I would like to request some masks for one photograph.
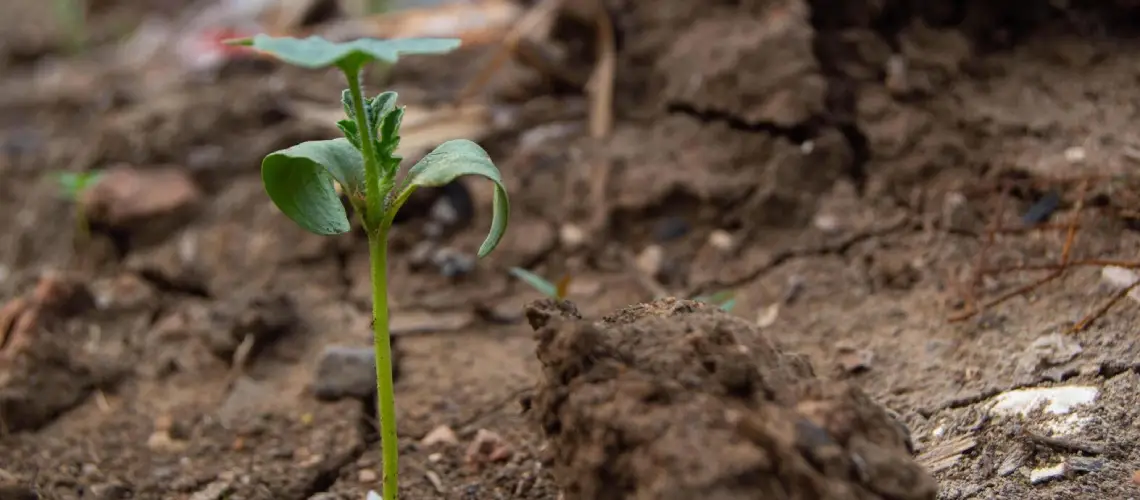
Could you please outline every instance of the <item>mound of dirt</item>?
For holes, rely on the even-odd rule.
[[[531,305],[526,314],[536,332],[544,376],[532,408],[549,443],[554,472],[568,499],[676,499],[700,497],[712,499],[799,498],[826,499],[934,499],[937,488],[931,476],[911,459],[908,430],[868,397],[848,384],[818,380],[804,359],[783,353],[753,325],[701,303],[667,299],[623,309],[597,322],[582,320],[573,304],[544,301]]]

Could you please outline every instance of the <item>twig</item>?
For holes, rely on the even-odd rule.
[[[1106,455],[1108,452],[1105,446],[1093,443],[1089,443],[1066,439],[1047,436],[1035,433],[1027,429],[1023,428],[1022,435],[1032,442],[1037,444],[1069,451],[1074,451],[1086,453],[1092,455]]]
[[[446,490],[444,486],[441,478],[438,473],[431,470],[425,470],[425,476],[433,486],[434,489],[441,495],[446,493]]]
[[[1111,266],[1129,269],[1140,269],[1140,261],[1121,261],[1098,259],[1083,259],[1071,261],[1064,266],[1056,263],[1050,264],[1024,264],[994,269],[988,269],[984,271],[985,274],[990,275],[1002,274],[1021,271],[1050,271],[1067,268],[1076,267],[1107,267]]]
[[[521,17],[504,37],[499,47],[491,59],[468,84],[459,94],[459,100],[464,101],[472,97],[484,88],[491,78],[515,52],[521,39],[541,27],[561,5],[562,0],[542,0]]]
[[[1025,285],[987,302],[979,308],[969,309],[948,319],[951,322],[960,322],[976,315],[981,311],[1001,304],[1015,297],[1023,295],[1056,279],[1066,271],[1070,264],[1072,250],[1076,237],[1080,213],[1084,206],[1085,199],[1089,184],[1089,178],[1083,178],[1079,187],[1077,200],[1074,206],[1073,214],[1068,223],[1067,233],[1060,262],[1053,266],[1050,274],[1032,283]],[[976,275],[980,281],[982,274],[982,263],[979,259]],[[1000,210],[995,216],[999,221],[1002,214]]]
[[[1112,299],[1111,299],[1100,307],[1087,315],[1077,323],[1070,329],[1070,333],[1077,333],[1085,330],[1095,321],[1101,317],[1116,304],[1140,286],[1140,280],[1120,290]]]
[[[253,334],[247,334],[235,350],[232,356],[231,367],[230,372],[228,376],[227,387],[230,387],[244,372],[254,345],[255,339]]]

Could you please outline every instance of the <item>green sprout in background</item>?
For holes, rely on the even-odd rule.
[[[565,275],[557,284],[553,283],[534,273],[524,269],[516,267],[512,267],[509,271],[512,275],[526,283],[539,292],[555,300],[560,301],[565,300],[571,279],[570,275]]]
[[[705,295],[694,297],[692,300],[718,306],[722,311],[729,312],[734,308],[736,301],[734,292],[730,291],[722,291],[709,295]]]
[[[56,180],[64,197],[73,204],[76,227],[75,242],[77,247],[90,238],[90,227],[84,204],[81,198],[88,189],[96,184],[102,176],[102,171],[93,170],[84,172],[63,172],[56,174]]]
[[[86,26],[87,9],[86,0],[53,0],[53,5],[56,17],[59,21],[69,37],[72,51],[81,51],[87,39]]]
[[[388,91],[367,100],[363,95],[360,80],[361,70],[372,61],[392,66],[402,54],[446,54],[459,46],[460,40],[431,38],[386,40],[363,39],[337,44],[315,36],[302,39],[261,35],[227,43],[252,47],[293,65],[312,69],[336,67],[345,75],[349,87],[341,96],[347,118],[337,122],[344,138],[306,142],[267,155],[262,162],[262,180],[268,196],[285,215],[306,230],[323,236],[348,232],[352,226],[333,182],[341,186],[368,235],[373,302],[373,323],[383,468],[383,500],[396,500],[398,484],[398,453],[389,324],[387,271],[387,238],[396,213],[418,187],[443,186],[464,175],[483,176],[494,183],[493,217],[490,230],[477,255],[484,257],[498,245],[508,225],[509,203],[501,175],[485,151],[472,141],[459,139],[443,143],[416,163],[397,186],[397,176],[402,158],[396,154],[404,109],[396,106],[397,93]]]

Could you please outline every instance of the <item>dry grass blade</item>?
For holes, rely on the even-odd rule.
[[[608,11],[600,0],[597,0],[595,6],[597,38],[597,59],[595,68],[588,87],[590,98],[590,134],[597,146],[612,133],[613,121],[613,95],[616,76],[616,52],[613,22]],[[590,180],[590,199],[592,210],[590,225],[592,231],[602,231],[607,225],[609,206],[606,195],[610,178],[610,162],[600,156],[599,151],[594,151],[595,158],[591,165]]]
[[[555,15],[563,0],[542,0],[521,17],[504,37],[500,45],[489,61],[459,94],[459,101],[465,101],[482,91],[495,73],[500,69],[515,52],[522,38],[550,29]]]
[[[597,48],[597,58],[595,70],[590,80],[589,86],[589,93],[591,98],[590,129],[591,136],[597,139],[608,137],[612,129],[613,123],[613,96],[616,73],[616,50],[614,36],[614,25],[609,13],[601,1],[597,0],[596,12]]]

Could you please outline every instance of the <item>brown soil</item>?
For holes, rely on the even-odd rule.
[[[996,220],[1010,229],[1052,192],[1060,197],[1049,223],[1079,219],[1074,258],[1140,259],[1140,131],[1137,2],[658,1],[609,0],[618,40],[614,132],[603,142],[587,137],[582,92],[517,64],[499,76],[487,100],[524,122],[481,141],[502,168],[512,199],[512,225],[502,246],[464,275],[444,275],[479,246],[490,217],[490,193],[480,182],[430,192],[407,209],[392,243],[392,303],[400,367],[397,387],[403,498],[933,498],[932,483],[941,498],[1130,498],[1139,496],[1140,305],[1128,298],[1078,334],[1068,328],[1115,294],[1096,266],[1074,267],[1044,286],[957,323],[947,318],[1043,276],[1039,271],[974,276],[983,247],[988,267],[1058,262],[1065,231],[1030,230],[987,237]],[[361,235],[325,238],[307,234],[280,215],[264,195],[256,166],[267,151],[329,134],[300,115],[297,104],[337,104],[338,75],[234,65],[213,82],[174,76],[172,65],[130,68],[105,51],[143,16],[176,17],[186,2],[93,1],[93,49],[70,55],[45,2],[13,1],[0,22],[0,423],[0,498],[358,499],[378,486],[379,456],[370,401],[319,398],[315,375],[325,347],[369,345],[367,257]],[[469,82],[482,59],[465,53],[433,62],[409,59],[390,83],[408,103],[439,102]],[[1072,385],[1098,388],[1097,400],[1071,415],[1080,430],[1062,433],[1054,415],[997,416],[992,398],[1012,389]],[[59,196],[50,170],[116,169],[114,188],[95,194],[91,242],[75,242],[73,207]],[[590,322],[540,304],[527,310],[537,334],[524,321],[523,306],[540,297],[505,272],[511,265],[574,278],[569,298]],[[573,58],[565,68],[590,67],[590,32],[567,17],[552,44]],[[729,314],[655,295],[689,296],[734,290],[737,303]],[[1031,483],[1030,472],[1061,464],[1067,472],[1048,481]],[[425,239],[451,252],[443,267],[422,252]],[[457,439],[428,444],[420,440],[442,425],[453,429]],[[457,207],[460,216],[444,224],[434,209],[443,198]],[[1083,198],[1074,178],[1094,175]]]

